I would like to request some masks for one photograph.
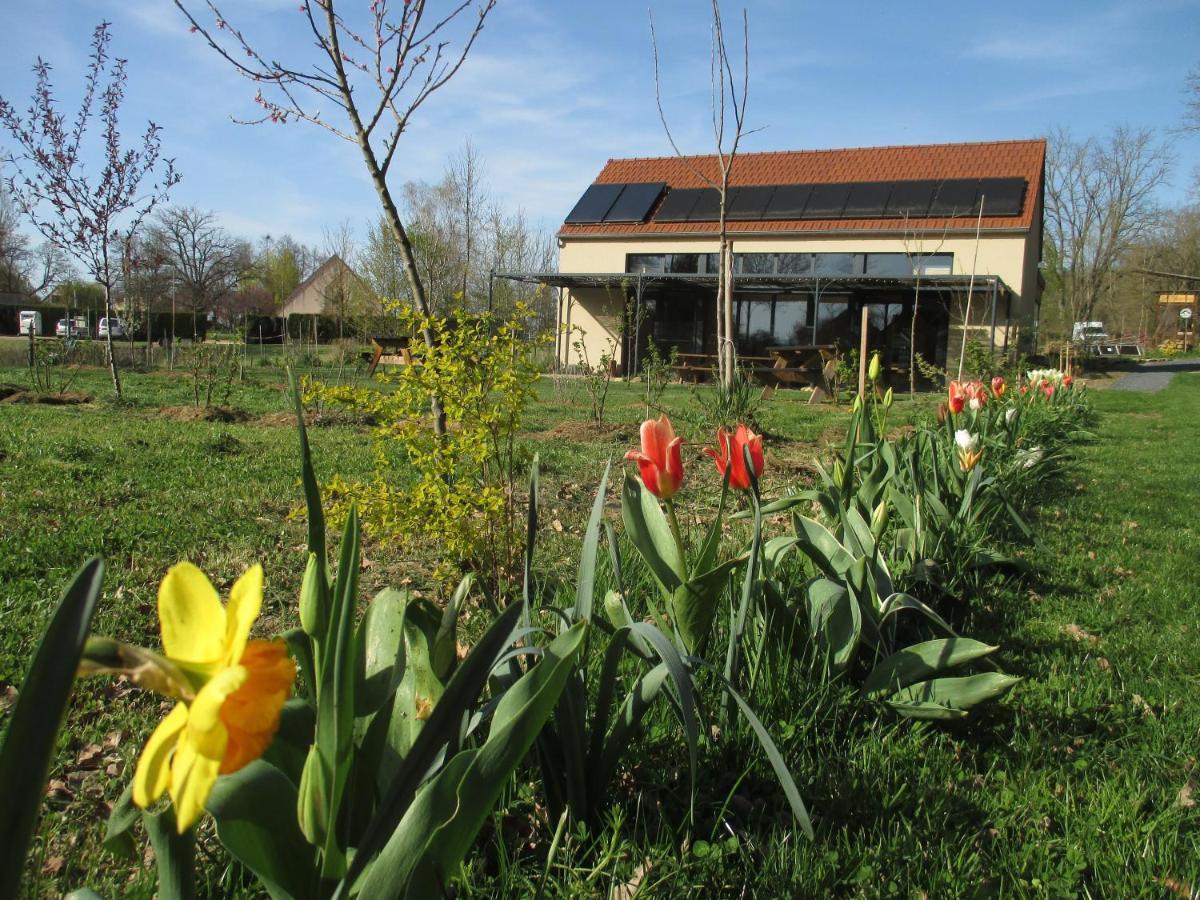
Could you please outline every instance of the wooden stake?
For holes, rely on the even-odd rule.
[[[866,303],[862,304],[858,383],[858,395],[865,401],[866,387],[869,309]]]

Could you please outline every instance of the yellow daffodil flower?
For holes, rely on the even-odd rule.
[[[133,800],[140,807],[147,808],[167,792],[173,803],[180,834],[196,823],[218,775],[232,773],[261,756],[278,730],[280,712],[295,679],[295,667],[282,641],[249,640],[249,632],[261,608],[263,577],[261,565],[249,569],[235,584],[225,607],[207,577],[194,565],[184,562],[171,567],[159,588],[158,607],[165,657],[198,686],[192,699],[177,704],[150,736],[137,763],[133,784]]]

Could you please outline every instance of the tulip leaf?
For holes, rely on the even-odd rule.
[[[745,699],[723,677],[711,664],[697,659],[698,664],[712,671],[719,680],[721,687],[730,695],[757,738],[764,751],[788,802],[794,817],[807,837],[812,840],[814,836],[811,821],[794,779],[777,747],[764,726]]]
[[[668,595],[674,592],[684,580],[683,567],[666,519],[657,501],[638,481],[627,474],[624,483],[622,498],[622,512],[627,535],[635,548],[647,564],[655,578]]]
[[[393,835],[397,826],[408,810],[415,794],[437,757],[451,741],[456,739],[464,713],[471,709],[493,670],[497,659],[509,644],[515,628],[525,613],[524,603],[513,603],[496,619],[457,668],[409,752],[394,775],[376,813],[359,842],[352,862],[334,894],[335,899],[345,897],[350,889]]]
[[[0,750],[0,851],[0,897],[16,896],[41,804],[51,760],[102,585],[104,565],[98,557],[82,565],[64,592],[20,686],[17,700],[8,717],[6,732]]]
[[[818,647],[824,655],[831,672],[838,672],[844,669],[852,659],[857,648],[862,632],[862,619],[858,601],[847,585],[823,578],[816,578],[808,587],[810,627]]]
[[[134,805],[132,798],[132,783],[129,783],[114,805],[107,821],[103,843],[105,848],[115,855],[131,859],[136,858],[136,845],[130,831],[141,817],[141,810]]]
[[[273,898],[297,898],[316,897],[319,878],[312,847],[307,843],[298,826],[294,812],[297,801],[297,787],[279,769],[260,759],[231,774],[217,779],[205,806],[213,816],[221,843],[231,854],[255,874]]]
[[[424,724],[443,694],[444,684],[433,670],[432,656],[440,619],[439,611],[431,601],[423,599],[410,600],[403,626],[403,645],[404,663],[402,676],[394,694],[387,744],[380,767],[380,785],[386,785],[390,775],[410,750]]]
[[[710,634],[720,600],[727,586],[730,575],[750,557],[745,553],[724,562],[688,581],[674,592],[671,605],[674,620],[685,645],[690,652],[697,653]]]
[[[522,761],[557,704],[587,632],[588,623],[578,622],[548,645],[541,660],[510,688],[497,706],[487,740],[477,749],[462,751],[420,791],[362,881],[354,886],[360,897],[428,896],[446,888],[517,766]]]
[[[964,638],[945,638],[910,645],[879,662],[868,676],[863,685],[863,692],[867,697],[875,699],[929,677],[939,672],[991,654],[998,648],[972,639]]]
[[[195,896],[195,858],[194,828],[190,828],[181,835],[178,831],[173,805],[168,805],[157,813],[143,812],[142,819],[154,851],[158,881],[156,896],[162,900],[188,900]]]
[[[608,480],[611,469],[611,460],[606,467],[599,484],[585,532],[579,561],[575,604],[570,617],[572,621],[591,620],[592,614],[600,531],[604,510]]]
[[[925,681],[906,687],[887,698],[886,703],[903,716],[921,719],[953,719],[965,717],[969,709],[977,704],[1000,696],[1008,692],[1021,678],[993,672],[969,676],[942,678]]]
[[[389,701],[403,676],[405,665],[403,633],[409,594],[391,589],[386,589],[378,593],[367,609],[357,633],[357,684],[355,692],[356,715],[361,717],[373,714]]]
[[[793,517],[795,523],[799,547],[825,575],[831,578],[837,578],[845,574],[854,561],[853,557],[828,528],[812,519],[795,513]]]

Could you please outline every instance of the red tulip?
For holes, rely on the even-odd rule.
[[[991,389],[994,396],[998,399],[1003,397],[1006,392],[1006,383],[1003,377],[997,376],[991,380]]]
[[[1055,388],[1053,384],[1047,380],[1043,380],[1041,383],[1040,388],[1046,397],[1049,398],[1053,396],[1055,392]]]
[[[948,411],[947,405],[943,402],[938,405],[936,417],[937,422],[940,426],[945,423]]]
[[[722,427],[717,430],[717,449],[705,448],[705,452],[714,459],[718,471],[724,478],[727,468],[730,468],[729,481],[731,487],[741,490],[750,489],[750,477],[746,468],[743,448],[749,447],[751,463],[756,478],[761,476],[765,463],[761,435],[756,434],[743,424],[739,424],[732,437]]]
[[[683,438],[676,437],[671,424],[665,413],[657,420],[649,419],[643,422],[640,433],[642,450],[629,450],[624,459],[637,461],[644,486],[654,495],[666,501],[676,494],[682,485],[684,474],[680,449]]]
[[[1062,385],[1065,387],[1070,387],[1073,383],[1073,377],[1068,374],[1063,376],[1062,381]]]
[[[1029,386],[1024,384],[1020,386],[1019,391],[1022,396],[1028,394]]]
[[[964,407],[966,400],[965,385],[955,380],[950,382],[948,392],[948,407],[950,411],[955,414],[961,413]]]

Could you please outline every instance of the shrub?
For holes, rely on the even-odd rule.
[[[447,584],[458,579],[456,569],[467,568],[482,576],[484,587],[498,592],[520,557],[519,525],[514,491],[527,457],[515,439],[539,374],[534,361],[540,339],[530,340],[525,333],[526,309],[520,305],[503,321],[490,315],[460,318],[452,327],[446,319],[402,311],[404,330],[415,334],[428,327],[437,337],[432,348],[413,340],[411,365],[376,374],[375,379],[391,389],[305,380],[305,400],[317,400],[368,414],[374,422],[375,470],[371,481],[352,481],[338,475],[328,485],[332,518],[343,521],[352,503],[358,504],[366,530],[376,538],[398,540],[410,551],[437,549],[436,581]],[[437,435],[428,404],[434,395],[442,399],[447,425],[446,434]]]

